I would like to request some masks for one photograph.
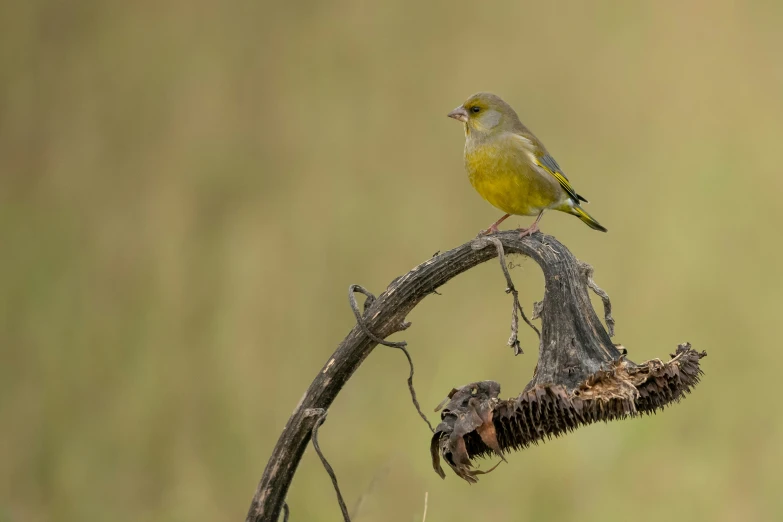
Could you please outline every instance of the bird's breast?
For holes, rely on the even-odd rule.
[[[507,213],[518,215],[535,215],[542,210],[557,205],[562,198],[560,187],[555,179],[547,179],[531,164],[527,151],[510,149],[502,143],[496,144],[468,144],[465,149],[465,166],[471,184],[482,197],[494,206]]]

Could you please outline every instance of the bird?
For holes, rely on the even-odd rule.
[[[520,238],[539,232],[539,223],[545,210],[553,209],[577,216],[592,229],[607,232],[605,228],[581,207],[581,203],[587,203],[587,199],[577,193],[560,167],[541,142],[520,120],[513,108],[496,94],[481,92],[471,96],[461,105],[446,115],[463,123],[465,135],[464,162],[470,183],[485,200],[506,214],[480,233],[485,234],[497,233],[499,224],[512,215],[537,216],[531,227],[520,228]]]

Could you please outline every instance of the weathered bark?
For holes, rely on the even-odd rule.
[[[540,384],[556,382],[573,388],[590,375],[599,370],[606,361],[618,359],[621,354],[614,345],[594,310],[589,297],[585,270],[587,265],[580,263],[568,249],[551,236],[543,236],[541,244],[533,249],[519,248],[524,240],[502,239],[505,253],[522,253],[535,261],[543,271],[545,280],[545,296],[539,312],[542,322],[539,357],[534,376],[527,388]],[[479,238],[473,243],[491,248],[489,239]]]
[[[533,379],[527,386],[527,391],[540,384],[556,384],[567,390],[575,390],[606,366],[607,362],[621,360],[623,354],[615,347],[592,307],[588,294],[588,266],[582,264],[554,237],[538,234],[520,239],[517,231],[508,231],[489,237],[479,237],[452,250],[435,256],[393,281],[385,291],[367,306],[363,315],[364,326],[375,335],[367,335],[360,325],[354,327],[319,372],[289,419],[268,462],[247,515],[247,522],[277,520],[298,463],[310,439],[312,428],[320,414],[328,408],[345,383],[378,343],[370,338],[384,338],[407,327],[405,317],[422,299],[459,274],[502,253],[519,253],[531,258],[543,269],[545,280],[545,296],[539,312],[542,322],[538,364]],[[482,454],[494,448],[476,446],[472,456]],[[494,239],[499,240],[503,247],[500,253],[493,244]]]

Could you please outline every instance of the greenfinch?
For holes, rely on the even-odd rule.
[[[541,142],[519,119],[512,107],[499,97],[490,93],[476,93],[447,115],[464,123],[465,138],[464,163],[471,184],[482,197],[505,214],[482,233],[496,233],[500,224],[511,215],[537,216],[531,227],[519,229],[522,237],[539,231],[538,224],[545,210],[554,209],[577,216],[593,230],[608,231],[580,207],[580,203],[588,201],[576,192],[560,167]]]

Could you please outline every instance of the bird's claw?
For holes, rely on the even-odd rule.
[[[487,229],[480,232],[480,235],[487,235],[494,234],[499,232],[497,225],[493,225]]]
[[[519,229],[520,233],[520,239],[529,236],[531,236],[537,232],[539,232],[539,228],[537,222],[534,222],[530,227],[526,228],[521,228]]]

